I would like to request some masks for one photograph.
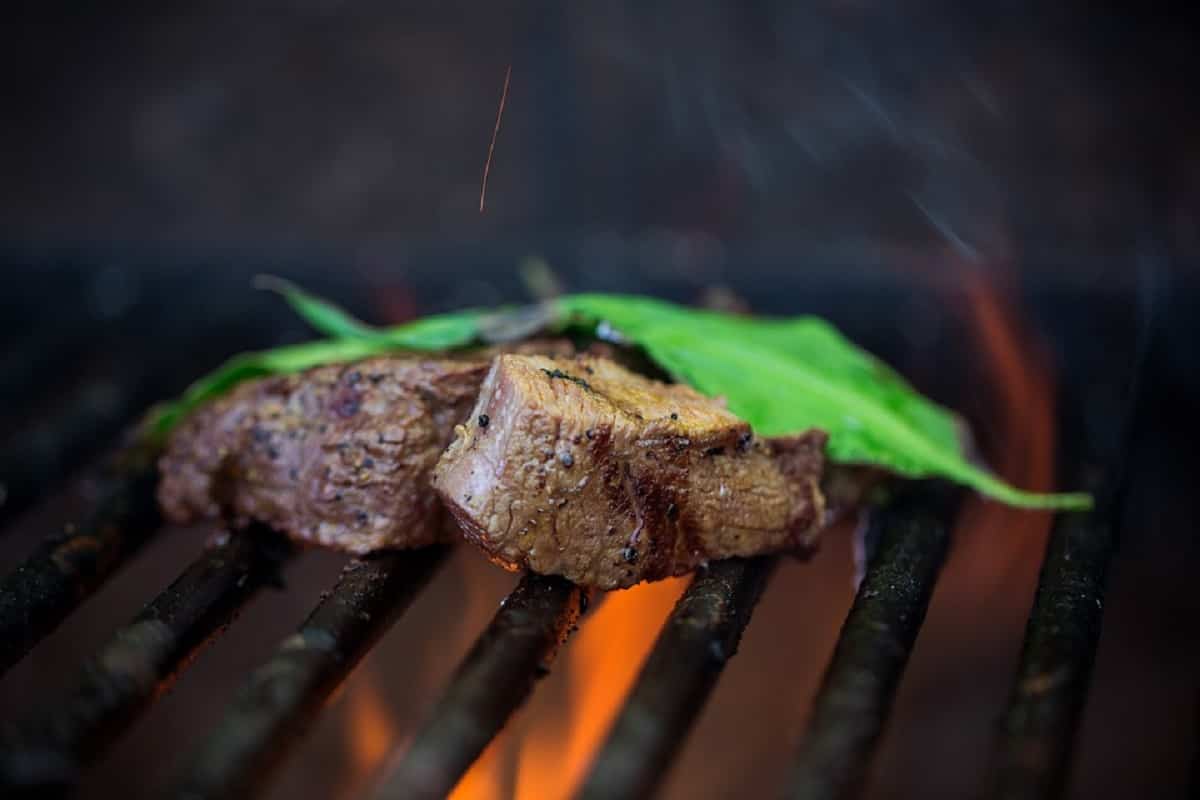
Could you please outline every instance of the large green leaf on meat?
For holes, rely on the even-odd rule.
[[[531,325],[582,328],[599,336],[637,345],[673,377],[710,396],[720,396],[762,436],[779,436],[819,427],[829,433],[828,457],[838,463],[874,465],[911,478],[940,477],[966,485],[995,500],[1025,508],[1086,509],[1092,498],[1082,493],[1042,494],[1019,490],[969,462],[960,436],[961,424],[954,414],[923,397],[887,366],[853,345],[825,321],[810,317],[778,319],[739,316],[687,308],[646,297],[592,294],[564,296],[534,309],[494,312],[476,310],[433,316],[391,328],[376,328],[356,320],[337,307],[288,283],[271,284],[327,340],[238,356],[191,387],[181,400],[158,409],[150,419],[151,434],[164,437],[185,414],[241,381],[265,375],[295,372],[320,364],[349,361],[392,351],[452,349],[530,330]]]
[[[605,295],[578,295],[556,301],[576,324],[596,325],[607,334],[638,344],[665,370],[708,396],[724,396],[730,409],[764,436],[786,435],[815,426],[829,433],[828,455],[834,462],[877,465],[908,477],[941,477],[964,484],[989,497],[1011,505],[1030,508],[1085,509],[1092,501],[1087,494],[1040,494],[1019,490],[969,462],[963,449],[957,417],[920,395],[890,369],[849,342],[829,324],[817,318],[765,319],[689,309],[647,298]]]

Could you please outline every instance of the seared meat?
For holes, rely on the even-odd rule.
[[[191,415],[173,435],[161,460],[160,504],[169,519],[178,522],[223,518],[235,526],[254,520],[266,523],[294,538],[357,553],[378,549],[417,547],[450,538],[454,532],[429,485],[429,475],[458,422],[466,418],[488,369],[487,357],[450,360],[390,357],[316,368],[300,374],[248,382]]]
[[[801,436],[768,442],[755,440],[749,427],[718,403],[683,385],[668,385],[636,375],[610,361],[589,356],[557,359],[539,356],[501,355],[493,362],[474,410],[435,469],[434,484],[466,535],[503,566],[561,575],[580,584],[610,589],[688,572],[710,559],[810,549],[819,530],[824,502],[818,486],[823,466],[824,433],[813,430]]]

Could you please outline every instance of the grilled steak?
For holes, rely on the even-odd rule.
[[[668,385],[636,375],[610,361],[589,356],[567,358],[501,354],[493,363],[473,411],[436,467],[433,483],[467,536],[503,566],[562,575],[577,583],[609,589],[688,572],[707,560],[810,548],[814,544],[825,505],[818,486],[823,466],[824,433],[814,430],[797,437],[767,442],[754,439],[749,427],[718,403],[683,385]]]
[[[168,518],[177,522],[222,518],[236,526],[254,520],[268,524],[296,539],[358,553],[384,548],[416,547],[451,538],[454,533],[429,485],[429,474],[452,435],[454,425],[466,418],[488,369],[487,354],[480,358],[449,360],[391,357],[315,368],[301,374],[269,378],[244,384],[190,416],[173,435],[160,462],[159,502]]]

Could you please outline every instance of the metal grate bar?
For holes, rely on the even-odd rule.
[[[161,520],[154,492],[157,480],[154,449],[136,448],[122,454],[117,461],[101,478],[97,503],[84,521],[66,532],[48,537],[22,564],[0,582],[0,675],[17,662],[38,642],[52,631],[157,531]]]
[[[465,772],[531,692],[535,682],[546,674],[559,648],[586,607],[587,594],[562,578],[525,574],[462,663],[398,767],[378,794],[384,798],[439,798],[447,796]]]
[[[201,746],[174,793],[185,798],[234,798],[251,796],[262,788],[294,744],[299,741],[325,703],[358,662],[407,607],[444,561],[449,548],[433,547],[418,551],[382,553],[349,563],[335,587],[325,596],[296,633],[284,641],[274,656],[251,676],[218,726]]]
[[[1066,514],[1059,517],[1050,539],[1027,629],[1019,669],[1010,703],[1002,721],[989,794],[995,798],[1049,798],[1061,795],[1068,773],[1076,735],[1089,688],[1092,668],[1100,635],[1107,570],[1116,544],[1115,528],[1098,514]]]
[[[266,583],[278,582],[278,568],[293,550],[282,536],[258,527],[238,535],[226,536],[210,547],[128,625],[118,630],[111,640],[86,664],[63,702],[50,710],[6,731],[4,754],[0,762],[0,784],[21,792],[73,785],[81,767],[97,758],[194,656],[218,630],[226,626],[255,591]]]
[[[806,800],[826,800],[855,797],[861,788],[870,761],[887,720],[901,678],[924,617],[947,549],[956,496],[942,486],[919,486],[884,509],[872,510],[870,523],[880,542],[859,588],[814,705],[812,718],[799,750],[799,757],[786,793],[791,797]]]
[[[1140,428],[1146,419],[1144,385],[1150,355],[1157,339],[1163,287],[1156,268],[1141,270],[1138,290],[1139,328],[1125,407],[1116,424],[1109,426],[1115,433],[1108,450],[1086,435],[1073,439],[1064,431],[1063,451],[1070,452],[1084,445],[1074,460],[1074,483],[1093,484],[1097,507],[1093,512],[1060,514],[1050,536],[1026,630],[1013,691],[1000,725],[986,796],[1005,800],[1052,798],[1064,793],[1100,636],[1108,569],[1118,545],[1118,522],[1123,516]]]
[[[728,659],[735,655],[741,636],[776,564],[774,557],[718,561],[697,575],[676,606],[660,634],[632,692],[591,769],[580,796],[590,799],[648,797],[666,774],[666,767],[682,746],[687,733],[713,689]]]

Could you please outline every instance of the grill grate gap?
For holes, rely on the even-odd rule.
[[[462,662],[393,774],[380,788],[378,798],[444,798],[531,692],[537,680],[546,675],[560,645],[565,641],[585,607],[587,593],[561,578],[525,574]]]
[[[610,732],[585,781],[581,796],[590,800],[649,796],[662,780],[728,661],[734,654],[753,611],[778,561],[774,557],[717,561],[698,574],[675,607],[644,666],[632,692]]]
[[[449,550],[446,546],[407,552],[388,552],[350,562],[334,587],[321,601],[294,635],[287,638],[268,662],[254,672],[212,734],[201,745],[173,793],[185,798],[223,798],[250,797],[260,791],[324,706],[326,700],[391,625],[399,617],[444,562]]]

